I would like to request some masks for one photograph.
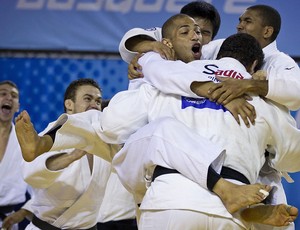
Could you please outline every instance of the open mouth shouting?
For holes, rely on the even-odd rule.
[[[201,56],[201,45],[200,43],[196,43],[192,46],[192,50],[193,54],[195,60],[199,60]]]
[[[1,106],[1,112],[6,115],[7,115],[11,114],[12,108],[13,107],[9,104],[5,104]]]

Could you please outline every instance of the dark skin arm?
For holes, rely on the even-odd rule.
[[[250,103],[248,103],[246,99],[242,97],[240,97],[232,100],[228,103],[224,105],[224,103],[222,103],[231,113],[237,122],[240,124],[240,120],[239,116],[241,117],[247,127],[250,127],[249,119],[252,125],[253,124],[255,123],[256,114],[255,109]],[[199,96],[206,97],[210,99],[209,94],[208,92],[210,88],[218,84],[216,84],[212,82],[193,82],[191,85],[191,90],[196,94]]]
[[[217,84],[213,84],[208,90],[208,98],[213,101],[215,101],[220,104],[226,104],[230,102],[232,100],[248,93],[253,94],[260,96],[266,96],[268,92],[268,81],[266,80],[256,80],[252,79],[246,80],[242,80],[230,78],[217,77],[221,82]]]
[[[213,101],[217,101],[219,104],[223,104],[232,114],[238,123],[240,124],[239,114],[248,128],[250,125],[249,120],[253,125],[256,116],[254,107],[243,98],[241,98],[242,94],[245,98],[245,94],[243,90],[239,91],[235,89],[230,87],[212,83],[209,88],[206,88],[201,94],[195,93],[200,96],[206,97]],[[143,52],[154,51],[160,53],[162,57],[173,60],[173,58],[166,55],[169,52],[170,48],[160,42],[154,41],[150,38],[146,38],[145,36],[136,36],[127,40],[125,44],[126,48],[129,50],[142,53]],[[128,67],[128,77],[131,81],[131,79],[139,78],[143,77],[142,71],[142,67],[138,63],[138,59],[142,56],[139,53],[131,62]],[[190,88],[196,90],[197,86],[195,84]],[[227,84],[225,79],[223,84]],[[240,97],[232,102],[230,102],[234,99]],[[239,90],[244,88],[238,87]]]
[[[206,97],[213,101],[224,105],[232,114],[239,124],[239,119],[238,115],[240,115],[248,128],[249,126],[248,118],[253,125],[256,116],[254,107],[245,100],[252,100],[248,93],[264,97],[268,92],[268,82],[266,79],[267,75],[266,71],[259,70],[252,74],[252,79],[243,80],[237,79],[220,77],[216,76],[220,83],[216,84],[212,82],[206,82],[204,86],[200,82],[192,84],[193,89],[191,88],[197,95]],[[199,87],[203,87],[202,90],[197,88]],[[240,108],[237,106],[241,106]]]
[[[146,36],[138,35],[140,36],[135,36],[129,39],[125,42],[125,46],[128,50],[139,53],[145,53],[151,51],[153,51],[159,53],[163,58],[168,59],[173,59],[174,55],[174,53],[172,49],[162,43],[162,42],[154,40],[153,38]]]
[[[247,127],[251,127],[250,126],[249,120],[253,125],[255,123],[256,113],[255,114],[255,109],[251,104],[246,101],[246,99],[250,100],[252,98],[243,96],[243,97],[231,99],[228,103],[219,103],[219,101],[216,101],[220,104],[223,104],[232,114],[237,122],[240,124],[240,120],[239,115],[242,119]],[[211,95],[211,91],[209,91],[218,85],[212,82],[193,82],[191,85],[191,89],[193,92],[199,96],[205,97],[210,99],[211,101],[215,101],[215,100]],[[128,68],[128,78],[131,79],[143,77],[142,73],[136,70],[138,69],[135,68],[139,68],[137,63],[138,59],[141,55],[137,55],[130,64]]]
[[[76,149],[69,153],[63,153],[57,154],[48,158],[46,161],[46,165],[49,170],[53,171],[57,171],[63,169],[67,167],[72,163],[77,160],[78,160],[85,155],[86,155],[86,152],[82,150]]]
[[[31,221],[33,216],[33,215],[30,211],[21,208],[21,209],[16,212],[13,213],[5,218],[3,222],[2,227],[4,229],[11,229],[11,227],[15,224],[19,223],[25,219],[26,218]]]
[[[133,58],[128,66],[128,79],[130,80],[138,78],[143,78],[144,76],[142,72],[142,68],[140,64],[139,66],[138,59],[144,54],[140,53],[134,56],[136,57]]]

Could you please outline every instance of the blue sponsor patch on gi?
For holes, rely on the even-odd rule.
[[[183,97],[183,96],[181,97],[182,101],[182,109],[184,109],[188,107],[193,107],[198,109],[202,109],[207,108],[217,110],[223,110],[224,112],[228,110],[224,107],[224,106],[211,101],[205,98],[197,98]]]

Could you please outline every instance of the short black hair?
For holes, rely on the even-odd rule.
[[[257,11],[259,15],[262,20],[263,26],[269,26],[273,27],[274,31],[271,37],[271,42],[273,42],[277,37],[280,31],[281,27],[281,17],[278,11],[272,7],[267,5],[254,5],[249,7],[248,6],[247,10],[252,10]]]
[[[102,101],[101,106],[102,110],[108,106],[109,105],[110,99],[105,99],[103,100]]]
[[[237,33],[226,38],[221,47],[217,56],[217,60],[223,57],[231,57],[236,59],[242,63],[246,68],[253,64],[254,61],[257,60],[257,65],[255,69],[256,70],[260,69],[263,63],[264,55],[261,47],[258,41],[252,36],[248,34],[244,33]]]
[[[90,78],[80,78],[82,79],[78,79],[71,82],[67,88],[64,95],[64,103],[67,99],[71,99],[74,103],[75,102],[76,94],[77,91],[80,86],[89,85],[94,87],[98,89],[101,93],[102,91],[98,83],[94,80]],[[66,112],[66,109],[64,105],[65,110]]]
[[[221,21],[220,15],[217,9],[211,4],[204,1],[194,1],[189,3],[182,7],[180,13],[189,15],[191,18],[200,17],[208,20],[212,23],[213,27],[213,31],[212,38],[214,39],[218,32],[220,27]]]
[[[3,80],[5,81],[1,81],[0,84],[1,85],[7,84],[13,87],[14,88],[16,88],[19,92],[18,86],[16,85],[17,84],[12,81],[8,80]]]

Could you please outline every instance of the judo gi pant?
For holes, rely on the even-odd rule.
[[[188,210],[149,210],[145,211],[142,211],[139,224],[139,230],[184,230],[238,230],[245,229],[235,223],[230,219],[218,216],[200,212]]]

